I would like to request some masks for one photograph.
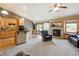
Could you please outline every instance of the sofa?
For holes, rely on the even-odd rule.
[[[78,48],[79,48],[79,34],[78,33],[74,35],[69,35],[68,39],[70,43],[71,43]]]

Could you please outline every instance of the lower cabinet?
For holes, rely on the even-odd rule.
[[[13,46],[17,45],[16,44],[15,38],[8,38],[4,39],[0,39],[0,48],[7,48]]]
[[[7,48],[11,47],[16,46],[16,33],[14,32],[1,32],[0,35],[0,49]]]

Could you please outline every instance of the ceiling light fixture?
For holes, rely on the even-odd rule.
[[[57,7],[60,7],[62,4],[61,3],[57,3]]]
[[[60,8],[56,7],[52,10],[54,11],[58,11],[59,9]]]
[[[2,10],[1,13],[3,14],[7,14],[9,13],[5,10]]]

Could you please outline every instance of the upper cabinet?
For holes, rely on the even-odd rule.
[[[17,19],[6,18],[2,17],[0,21],[0,26],[3,28],[8,29],[6,28],[11,29],[16,29],[14,30],[19,31],[19,20]]]
[[[0,26],[3,27],[7,26],[6,25],[6,19],[5,18],[1,18],[0,22]]]

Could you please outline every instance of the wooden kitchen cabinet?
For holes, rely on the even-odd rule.
[[[7,28],[11,25],[15,26],[17,28],[13,28],[17,31],[19,31],[19,19],[14,19],[2,17],[0,21],[0,26],[3,28]]]

